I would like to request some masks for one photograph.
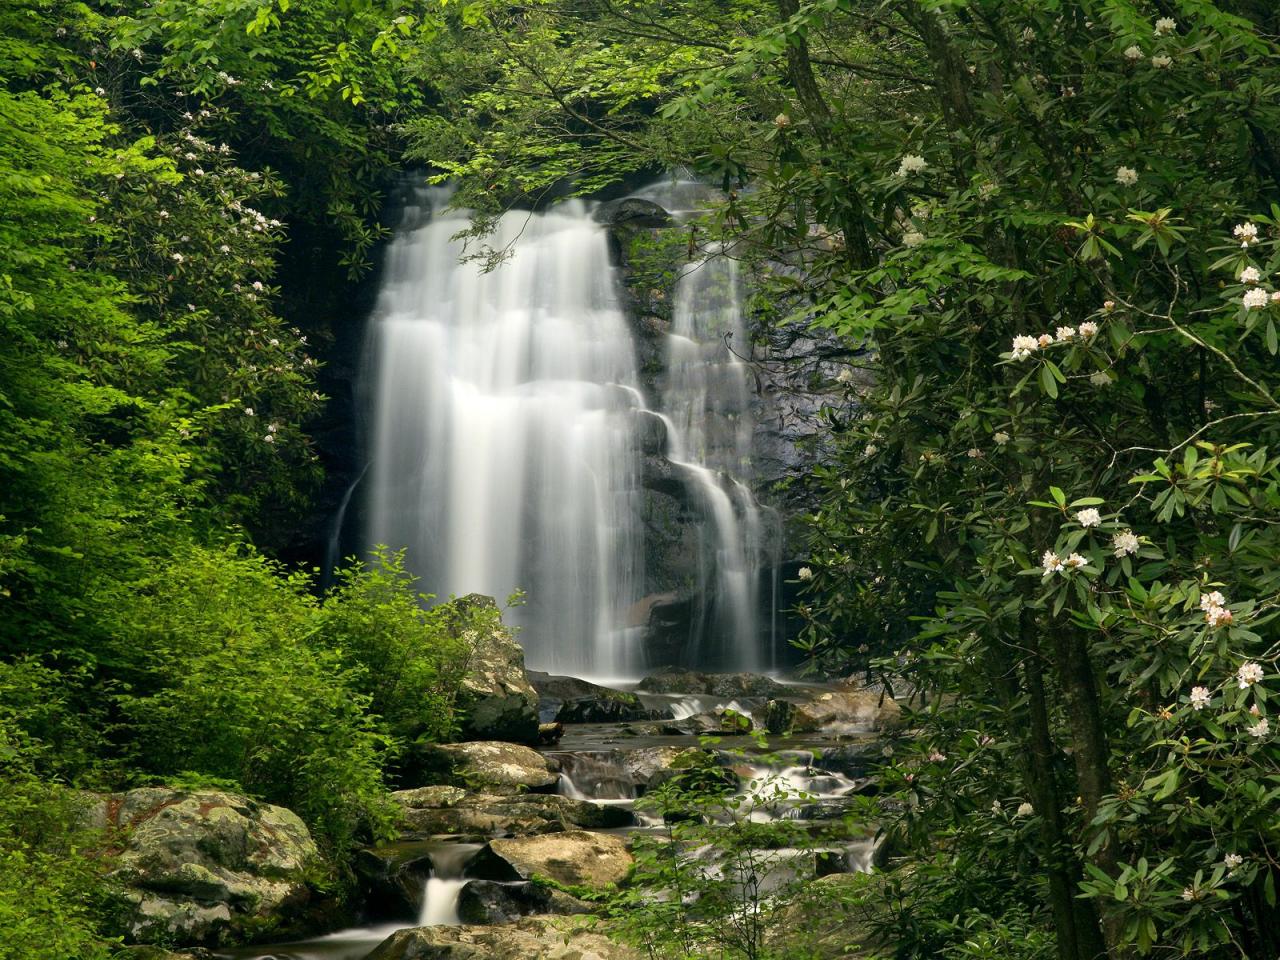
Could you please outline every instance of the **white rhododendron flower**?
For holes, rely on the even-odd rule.
[[[1038,346],[1043,348],[1051,345],[1054,341],[1054,338],[1045,332],[1037,337],[1037,342]]]
[[[1247,247],[1252,244],[1257,242],[1258,230],[1256,225],[1251,222],[1246,222],[1236,225],[1233,229],[1233,234],[1241,243],[1241,247]]]
[[[1259,288],[1255,288],[1245,292],[1242,298],[1242,304],[1247,309],[1255,309],[1267,307],[1270,299],[1268,293],[1264,290]]]
[[[913,174],[922,172],[929,166],[923,157],[918,155],[909,154],[902,157],[897,173],[898,176],[905,177]]]
[[[1009,434],[1000,430],[993,435],[993,439],[996,444],[1002,446],[1008,443],[1011,438]]]
[[[1161,69],[1166,69],[1172,64],[1172,57],[1165,55],[1157,55],[1152,57],[1151,63],[1154,68]]]
[[[1080,510],[1076,514],[1076,519],[1082,527],[1088,528],[1097,526],[1101,524],[1102,520],[1100,513],[1096,508],[1088,508]]]
[[[909,231],[904,234],[902,239],[903,245],[910,247],[914,247],[919,245],[924,242],[925,238],[924,234],[918,231]]]
[[[1117,558],[1137,553],[1140,545],[1138,537],[1129,529],[1115,535],[1112,541],[1113,554]]]
[[[1200,686],[1196,686],[1192,688],[1190,695],[1190,702],[1193,709],[1199,711],[1209,705],[1211,697],[1210,691],[1206,687]]]
[[[1163,36],[1172,33],[1176,28],[1176,21],[1172,18],[1168,17],[1164,17],[1156,20],[1154,32],[1155,36]]]
[[[813,577],[812,570],[806,566],[799,569],[797,575],[800,580],[809,580]]]
[[[1012,343],[1012,358],[1015,360],[1022,360],[1029,357],[1040,348],[1036,339],[1028,335],[1020,335],[1014,337]]]
[[[1027,802],[1022,802],[1015,812],[1015,816],[1020,817],[1031,816],[1034,812],[1033,805]]]
[[[1069,326],[1058,326],[1055,332],[1056,338],[1060,342],[1072,340],[1076,334],[1076,328]]]
[[[1072,569],[1078,569],[1087,565],[1088,560],[1078,553],[1072,553],[1062,562],[1065,566]]]
[[[1262,680],[1264,675],[1262,666],[1256,662],[1248,661],[1241,665],[1237,672],[1237,680],[1239,689],[1246,689],[1252,685]]]
[[[1255,738],[1261,739],[1269,734],[1270,727],[1268,718],[1262,718],[1255,724],[1249,727],[1247,732]]]
[[[1121,166],[1117,168],[1115,176],[1115,181],[1124,186],[1132,186],[1138,182],[1138,174],[1135,168],[1125,166]]]
[[[1242,283],[1249,284],[1257,284],[1261,278],[1261,274],[1258,268],[1254,266],[1248,266],[1242,270],[1239,278]]]
[[[1097,371],[1090,376],[1090,383],[1096,387],[1106,387],[1111,385],[1112,380],[1108,373],[1104,371]]]
[[[1207,610],[1214,606],[1224,606],[1226,602],[1224,595],[1218,590],[1202,595],[1199,602],[1199,606],[1201,610]]]
[[[1136,45],[1130,45],[1124,52],[1124,56],[1131,61],[1135,61],[1143,59],[1145,56],[1141,48]]]
[[[1080,324],[1078,329],[1079,335],[1083,338],[1089,338],[1095,336],[1098,331],[1098,325],[1090,320]]]
[[[1044,572],[1043,576],[1048,577],[1054,573],[1063,571],[1064,567],[1063,561],[1052,551],[1045,551],[1042,557],[1041,564]]]
[[[1230,853],[1225,855],[1223,863],[1229,870],[1233,870],[1242,865],[1244,859],[1241,855],[1234,853]]]

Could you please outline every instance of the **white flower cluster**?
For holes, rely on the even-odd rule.
[[[1172,63],[1172,57],[1162,54],[1160,55],[1156,55],[1151,58],[1151,64],[1154,68],[1161,69],[1167,69]]]
[[[1137,169],[1127,166],[1121,166],[1116,169],[1115,181],[1123,186],[1131,186],[1136,184],[1139,180]]]
[[[1112,541],[1113,554],[1117,559],[1129,555],[1136,554],[1140,546],[1139,538],[1130,530],[1126,530],[1114,535]]]
[[[1264,673],[1262,666],[1256,662],[1248,661],[1241,665],[1237,672],[1236,676],[1239,689],[1246,689],[1263,679]]]
[[[1155,22],[1154,35],[1158,37],[1170,34],[1174,32],[1176,28],[1176,22],[1173,18],[1167,17],[1162,17]]]
[[[1209,705],[1211,698],[1211,694],[1207,687],[1201,686],[1194,686],[1190,693],[1190,704],[1194,711],[1200,711]]]
[[[1087,508],[1077,512],[1075,516],[1077,521],[1082,527],[1087,528],[1098,526],[1102,523],[1101,513],[1095,508]]]
[[[1125,58],[1131,61],[1136,61],[1144,59],[1144,54],[1141,48],[1136,45],[1132,45],[1125,49],[1124,54]]]
[[[1230,624],[1233,620],[1233,616],[1226,606],[1227,601],[1221,592],[1215,591],[1202,595],[1200,599],[1200,609],[1204,612],[1206,621],[1210,627],[1215,628]]]
[[[1236,225],[1233,229],[1233,234],[1240,242],[1241,247],[1245,248],[1257,242],[1258,232],[1257,226],[1251,222],[1247,222]]]
[[[1078,339],[1090,339],[1098,333],[1097,323],[1086,321],[1077,328],[1070,326],[1058,326],[1054,335],[1043,333],[1037,336],[1019,335],[1013,338],[1010,351],[1012,360],[1026,360],[1041,348],[1046,348],[1055,343],[1068,343]]]
[[[1088,560],[1078,553],[1073,553],[1065,558],[1061,558],[1051,550],[1046,550],[1042,557],[1043,576],[1046,578],[1066,570],[1073,570],[1081,568],[1087,565]]]
[[[921,173],[926,170],[928,165],[926,160],[920,155],[908,154],[901,158],[899,167],[897,171],[897,176],[902,177],[906,177],[917,173]]]

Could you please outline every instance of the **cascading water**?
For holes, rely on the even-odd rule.
[[[618,302],[617,278],[609,260],[606,231],[580,202],[567,203],[547,212],[511,212],[500,217],[491,244],[511,255],[492,271],[460,259],[467,214],[446,210],[447,190],[419,189],[391,246],[372,328],[373,437],[369,471],[367,543],[406,548],[407,566],[436,595],[483,593],[500,598],[523,589],[528,605],[512,612],[531,668],[598,678],[636,677],[648,666],[637,644],[644,629],[626,623],[645,590],[639,418],[651,415],[641,389],[632,337]],[[700,573],[689,660],[742,670],[762,668],[759,582],[763,555],[761,512],[748,486],[752,425],[749,373],[733,352],[745,343],[736,263],[718,254],[684,269],[676,285],[667,371],[659,396],[669,453],[699,513]]]
[[[376,385],[370,541],[407,547],[408,564],[437,595],[479,592],[503,598],[518,589],[526,591],[529,604],[514,615],[531,667],[599,676],[627,676],[641,668],[627,642],[623,612],[637,597],[642,569],[634,408],[638,389],[633,345],[616,297],[604,232],[577,202],[543,213],[510,213],[501,218],[492,242],[513,252],[508,261],[487,273],[474,263],[459,263],[462,246],[452,236],[467,226],[466,214],[445,212],[446,192],[428,189],[420,195],[428,218],[403,231],[392,245],[374,326]]]
[[[676,282],[671,332],[668,337],[668,367],[662,402],[668,425],[669,459],[683,467],[712,521],[703,551],[700,597],[710,597],[702,610],[696,640],[720,644],[720,650],[699,650],[700,659],[713,658],[742,671],[761,667],[758,581],[764,545],[760,509],[748,485],[741,478],[749,475],[753,433],[750,372],[738,353],[746,345],[737,262],[715,250],[711,256],[686,266]]]

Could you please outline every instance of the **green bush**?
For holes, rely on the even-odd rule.
[[[248,793],[295,810],[306,821],[328,853],[340,856],[359,834],[381,834],[387,822],[380,764],[389,743],[368,713],[369,697],[361,692],[363,669],[314,639],[322,616],[306,575],[285,573],[278,565],[237,546],[219,550],[191,549],[134,593],[118,638],[120,661],[130,657],[133,686],[117,699],[127,721],[127,748],[135,765],[157,779],[192,774],[233,782]]]

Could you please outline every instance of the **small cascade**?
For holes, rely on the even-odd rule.
[[[601,803],[633,803],[637,793],[633,775],[615,753],[577,753],[560,756],[561,771],[558,792],[571,798]]]
[[[458,912],[458,901],[463,887],[467,881],[464,876],[465,866],[480,849],[480,844],[442,844],[431,851],[432,872],[425,884],[422,903],[418,919],[418,926],[453,925],[460,923]]]

